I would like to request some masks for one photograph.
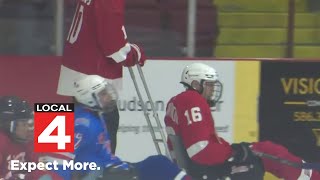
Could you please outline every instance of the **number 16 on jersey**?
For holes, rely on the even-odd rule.
[[[70,103],[36,103],[34,107],[35,112],[34,115],[34,152],[74,152],[74,104]]]

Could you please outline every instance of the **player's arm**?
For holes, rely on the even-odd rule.
[[[179,129],[182,137],[183,142],[186,146],[187,153],[192,160],[200,164],[206,165],[210,165],[219,164],[224,162],[231,156],[232,150],[230,145],[225,141],[219,138],[215,131],[212,117],[210,108],[207,105],[205,101],[198,100],[194,101],[191,100],[188,102],[189,106],[182,106],[183,108],[178,108]]]
[[[171,135],[177,135],[179,134],[177,124],[178,124],[177,119],[177,113],[174,105],[171,99],[167,105],[166,110],[166,114],[164,120],[166,127],[166,131],[168,135],[167,142],[168,147],[171,157],[175,162],[176,160],[176,155],[174,151],[174,147],[173,143],[170,138]]]
[[[81,156],[81,150],[85,147],[87,147],[89,143],[94,141],[94,139],[92,135],[91,134],[89,126],[90,126],[90,120],[86,118],[77,118],[75,121],[75,127],[74,134],[75,132],[74,139],[74,158],[76,158],[76,156]],[[86,174],[82,171],[72,171],[71,174],[71,180],[75,180],[82,179]]]
[[[90,142],[94,141],[94,139],[90,132],[90,127],[89,129],[90,124],[90,120],[86,118],[77,118],[75,121],[74,138],[74,143],[75,155],[80,152],[82,148],[87,146]]]
[[[97,36],[97,40],[101,48],[104,52],[106,57],[111,58],[117,63],[121,63],[125,66],[132,66],[138,63],[141,65],[143,65],[146,58],[145,58],[143,50],[136,44],[132,44],[127,41],[127,36],[124,25],[124,0],[117,1],[113,1],[101,0],[95,2],[95,17]]]

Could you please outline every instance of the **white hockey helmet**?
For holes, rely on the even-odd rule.
[[[189,85],[191,88],[191,82],[195,80],[201,83],[202,80],[209,81],[217,81],[218,79],[218,75],[215,69],[205,64],[201,63],[194,63],[185,67],[182,73],[181,79],[181,83],[185,85]]]
[[[75,94],[74,96],[77,101],[78,102],[92,108],[102,108],[102,104],[100,102],[98,98],[98,93],[99,93],[104,90],[106,90],[109,95],[111,96],[113,100],[117,100],[118,96],[115,90],[112,85],[107,82],[106,79],[100,76],[96,75],[88,75],[75,81],[74,84],[74,90]]]
[[[201,88],[197,90],[200,94],[201,94],[206,98],[209,105],[211,106],[215,106],[216,104],[220,99],[222,95],[222,91],[223,87],[221,82],[219,81],[218,76],[218,75],[215,69],[205,64],[201,63],[194,63],[185,67],[182,73],[181,78],[181,83],[186,87],[189,89],[194,89],[196,88],[192,87],[192,82],[194,81],[198,81],[201,86]],[[203,94],[206,81],[207,82],[213,82],[214,90],[213,92],[208,95]]]

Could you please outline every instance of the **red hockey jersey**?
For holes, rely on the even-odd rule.
[[[174,97],[169,101],[167,106],[165,119],[166,129],[168,134],[179,135],[182,139],[185,146],[188,154],[191,159],[196,162],[203,165],[212,165],[222,163],[226,160],[231,157],[232,153],[231,146],[223,139],[218,136],[214,127],[214,123],[210,108],[208,104],[204,98],[196,91],[188,90]],[[169,149],[171,145],[169,141]]]
[[[66,92],[73,84],[74,79],[83,76],[81,75],[94,74],[99,75],[107,79],[115,81],[122,77],[122,62],[130,58],[132,58],[134,49],[127,41],[127,37],[124,26],[124,0],[78,0],[77,6],[65,45],[59,82],[58,94],[65,95],[72,95],[72,92]],[[115,86],[121,86],[116,84]]]

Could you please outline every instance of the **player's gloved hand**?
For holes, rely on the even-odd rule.
[[[129,54],[128,55],[127,59],[123,62],[123,66],[127,67],[131,67],[137,64],[140,64],[138,65],[143,66],[146,60],[146,58],[144,52],[142,48],[135,44],[130,44],[131,48],[131,50]]]
[[[252,144],[244,142],[243,142],[241,143],[236,143],[231,145],[231,146],[233,150],[233,154],[232,161],[242,163],[240,162],[245,162],[247,161],[254,156],[253,152],[251,150],[250,145]]]

